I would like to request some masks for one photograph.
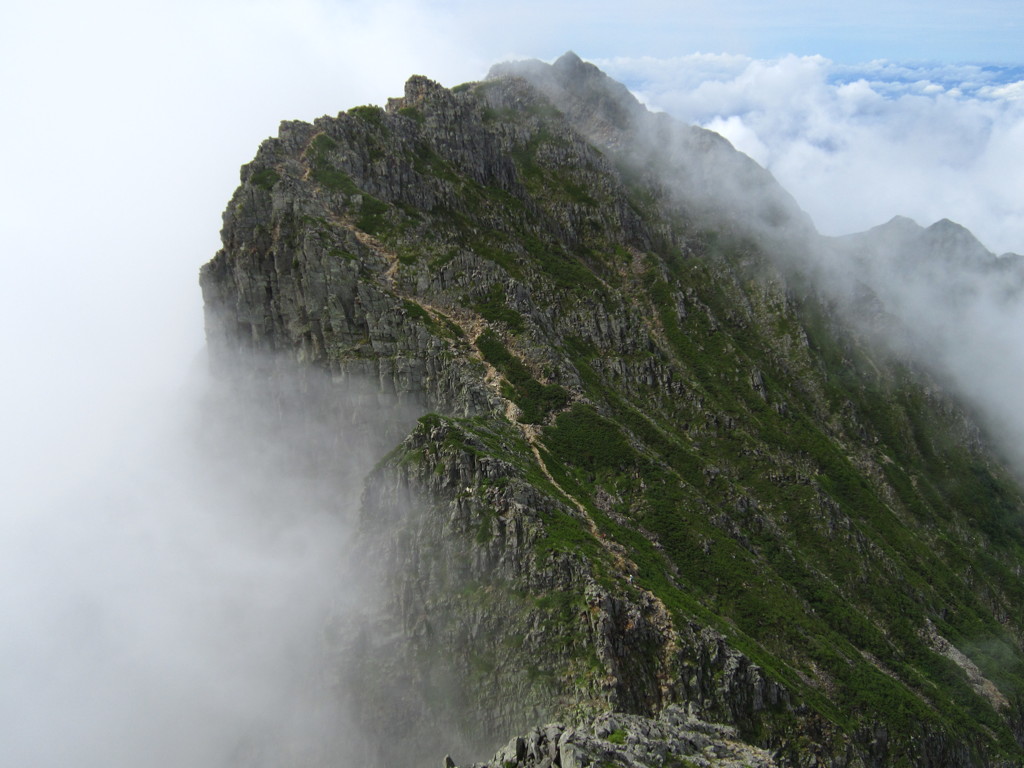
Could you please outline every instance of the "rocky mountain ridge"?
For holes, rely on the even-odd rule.
[[[885,299],[853,302],[822,289],[819,242],[804,214],[765,172],[712,134],[648,114],[621,86],[569,54],[553,66],[524,62],[494,70],[492,79],[449,89],[413,76],[400,99],[308,123],[283,123],[278,137],[264,142],[225,213],[224,248],[201,272],[211,359],[223,375],[239,380],[303,377],[322,394],[312,419],[340,426],[359,417],[346,395],[353,387],[425,415],[365,429],[368,449],[386,455],[364,482],[360,550],[381,591],[368,610],[336,627],[340,675],[372,735],[381,765],[421,764],[456,748],[479,755],[539,723],[558,719],[581,726],[603,716],[636,717],[633,731],[680,706],[697,721],[718,723],[780,765],[1008,765],[1022,754],[1023,635],[1021,492],[973,416],[920,362],[878,344],[850,318]],[[645,757],[591,754],[576,764],[683,764],[697,754],[659,747]],[[296,398],[291,386],[275,393],[272,410]]]

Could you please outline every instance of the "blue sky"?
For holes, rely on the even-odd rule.
[[[984,0],[975,3],[939,2],[815,2],[811,0],[787,0],[769,3],[749,0],[680,2],[653,0],[625,3],[528,1],[508,4],[476,3],[461,1],[435,4],[464,22],[488,42],[497,38],[518,51],[544,58],[558,55],[567,43],[584,57],[641,56],[671,57],[686,52],[731,52],[759,58],[820,54],[840,63],[855,63],[881,58],[918,61],[1020,63],[1020,42],[1024,28],[1024,6],[1011,0]]]
[[[206,766],[253,701],[219,700],[214,713],[195,694],[229,690],[209,670],[237,664],[223,650],[237,645],[189,618],[221,614],[219,600],[238,608],[231,583],[262,584],[267,553],[216,533],[218,504],[209,487],[188,485],[193,473],[174,430],[195,413],[192,373],[203,366],[203,329],[197,271],[219,248],[220,216],[245,164],[282,119],[311,119],[400,94],[409,74],[423,74],[450,85],[483,77],[491,63],[513,57],[555,58],[570,48],[625,82],[651,107],[718,131],[773,172],[828,234],[864,229],[903,213],[925,224],[946,216],[966,224],[993,250],[1024,250],[1024,5],[1000,0],[961,2],[566,2],[181,0],[173,3],[136,0],[7,0],[0,9],[0,138],[6,151],[0,186],[2,260],[0,343],[5,352],[0,482],[6,493],[0,523],[0,656],[9,662],[0,694],[0,765]],[[248,635],[273,637],[274,654],[291,650],[273,601],[242,617]],[[161,718],[205,726],[186,754],[155,725]],[[53,718],[76,725],[48,756],[32,753],[54,737]],[[126,722],[143,723],[151,740],[133,744],[122,738]],[[163,685],[175,689],[158,707],[147,694]],[[127,654],[133,678],[116,678]],[[284,578],[292,585],[309,575],[298,570]],[[271,691],[273,679],[250,682]]]

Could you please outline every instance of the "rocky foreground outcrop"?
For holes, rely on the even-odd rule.
[[[681,706],[671,704],[655,719],[618,713],[607,713],[575,728],[555,723],[534,729],[526,735],[514,738],[487,762],[474,764],[472,768],[586,768],[591,765],[626,768],[776,768],[777,764],[768,751],[754,747],[738,738],[735,728],[704,722]],[[447,757],[442,768],[454,768],[454,763]]]
[[[329,622],[330,673],[370,750],[364,762],[389,766],[429,764],[445,753],[480,756],[542,722],[561,721],[498,753],[498,764],[683,765],[715,759],[791,766],[1006,765],[1024,756],[1024,597],[1022,492],[975,417],[908,346],[879,345],[881,327],[916,338],[884,294],[824,260],[831,251],[772,177],[712,134],[652,115],[601,72],[570,54],[553,66],[530,63],[496,69],[493,79],[447,89],[419,75],[384,109],[367,105],[309,123],[289,122],[261,146],[224,214],[223,248],[201,272],[211,363],[232,387],[279,381],[261,416],[301,424],[288,435],[317,434],[303,459],[328,477],[345,452],[364,451],[380,459],[364,479],[356,561],[372,596]],[[843,290],[832,292],[815,277],[840,273]],[[383,406],[396,412],[393,419],[368,419]]]

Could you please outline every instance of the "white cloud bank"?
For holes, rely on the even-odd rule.
[[[669,59],[621,58],[595,61],[613,77],[623,81],[650,107],[721,133],[738,148],[769,169],[812,217],[823,234],[842,234],[864,230],[902,214],[926,225],[947,217],[971,229],[991,250],[1024,252],[1024,68],[895,64],[879,61],[852,68],[818,56],[757,60],[745,56],[696,54]]]

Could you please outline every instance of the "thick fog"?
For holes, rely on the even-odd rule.
[[[861,328],[880,345],[889,347],[933,376],[943,390],[961,396],[972,419],[980,425],[1017,472],[1024,479],[1024,416],[1019,395],[1024,369],[1024,260],[1019,256],[996,257],[959,226],[944,219],[923,230],[908,220],[895,220],[865,235],[836,239],[822,248],[832,263],[831,279],[825,282],[826,289],[840,296],[860,293],[849,311],[850,323]],[[864,301],[864,288],[881,301],[876,306]]]
[[[60,462],[52,466],[52,475],[33,478],[36,493],[18,498],[18,507],[7,510],[0,562],[0,607],[6,617],[0,639],[4,686],[0,704],[0,750],[4,764],[34,766],[310,765],[331,734],[345,733],[343,704],[328,675],[325,617],[347,610],[345,600],[364,593],[344,568],[346,547],[358,501],[358,483],[340,495],[331,475],[319,478],[297,466],[297,445],[316,446],[316,435],[292,435],[246,416],[236,398],[220,396],[201,375],[172,397],[154,400],[136,423],[103,427],[110,448],[94,453],[87,475],[71,479]],[[352,469],[365,468],[366,456],[349,456]]]
[[[227,3],[12,3],[0,11],[0,67],[4,96],[2,139],[6,150],[0,192],[2,342],[4,353],[0,539],[0,764],[14,766],[195,766],[312,764],[328,750],[335,764],[360,764],[362,756],[324,662],[325,616],[343,614],[358,585],[344,572],[346,546],[360,483],[339,484],[339,473],[375,458],[362,452],[337,463],[327,484],[296,470],[262,425],[248,425],[209,389],[197,269],[219,248],[220,215],[238,181],[238,170],[282,119],[308,119],[399,94],[408,75],[423,70],[451,84],[481,76],[472,59],[461,60],[445,19],[409,5]],[[385,423],[395,415],[385,408],[375,415]]]
[[[640,53],[641,30],[674,28],[691,36],[660,42],[659,56],[683,55],[708,39],[752,53],[715,12],[714,38],[700,37],[704,16],[649,2],[625,28],[600,4],[536,5],[530,22],[462,2],[185,2],[161,5],[117,0],[86,3],[14,1],[0,11],[0,77],[4,95],[0,137],[6,150],[0,189],[2,345],[4,353],[0,528],[0,764],[31,766],[224,766],[235,760],[314,762],[324,749],[355,765],[359,762],[340,699],[323,673],[323,616],[345,612],[357,586],[344,566],[357,485],[319,484],[258,428],[241,427],[206,376],[197,270],[217,249],[221,213],[246,162],[282,119],[308,119],[400,94],[406,77],[420,72],[449,85],[482,77],[491,63],[511,55],[557,56],[571,47],[585,57]],[[784,179],[792,169],[797,198],[826,231],[862,228],[901,213],[928,220],[948,215],[971,227],[993,249],[1024,251],[1021,241],[1019,84],[998,81],[946,96],[860,84],[836,85],[820,60],[742,60],[713,86],[737,93],[730,106],[710,97],[687,113],[670,94],[704,93],[674,58],[650,65],[661,79],[624,78],[651,104],[719,129]],[[759,78],[786,69],[810,69],[811,91],[795,112],[792,87],[758,88]],[[817,115],[843,153],[823,154],[800,127]],[[916,157],[905,186],[885,158]],[[544,31],[535,21],[542,12],[560,22]],[[882,142],[878,157],[863,166],[873,140]],[[922,187],[937,211],[921,212]],[[357,468],[374,457],[361,452],[350,457]],[[868,212],[856,221],[843,217],[863,205]],[[965,150],[949,159],[960,135]]]

